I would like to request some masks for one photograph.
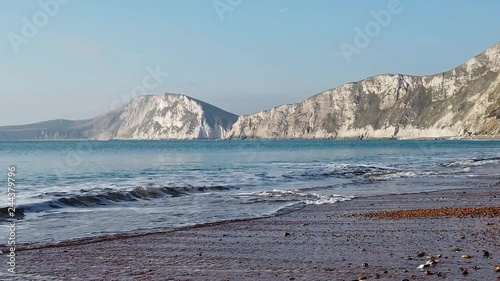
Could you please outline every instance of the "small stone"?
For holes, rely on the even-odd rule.
[[[469,259],[473,257],[469,255],[468,255],[462,255],[461,257],[464,259]]]
[[[357,279],[360,281],[362,280],[366,280],[369,279],[365,276],[361,276]]]
[[[472,268],[475,270],[477,270],[481,268],[476,265],[475,264]]]
[[[424,257],[425,255],[425,253],[423,252],[418,254],[417,253],[417,257]]]
[[[289,237],[291,234],[289,232],[285,232],[284,235],[285,237]]]
[[[427,264],[422,264],[417,267],[417,269],[421,269],[422,270],[426,268],[430,267],[430,265],[426,263]]]
[[[486,250],[483,250],[483,256],[486,257],[490,257],[490,253]]]
[[[441,258],[442,256],[443,255],[439,254],[438,253],[437,258]]]
[[[500,265],[496,265],[495,267],[495,271],[498,272],[500,272]]]
[[[362,266],[364,267],[368,267],[368,264],[367,263],[363,263]]]
[[[469,274],[468,270],[465,269],[462,273],[464,275],[468,275]]]
[[[459,252],[463,250],[459,248],[454,248],[450,250],[454,252]]]
[[[433,275],[433,273],[427,270],[423,273],[426,275]]]

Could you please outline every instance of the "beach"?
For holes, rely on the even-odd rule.
[[[500,184],[486,186],[424,193],[387,195],[356,198],[350,201],[320,205],[308,205],[300,209],[260,219],[239,220],[199,225],[166,232],[115,236],[17,250],[17,274],[9,280],[375,280],[497,280],[500,276],[494,267],[500,264]],[[431,264],[421,269],[416,268],[426,263]]]

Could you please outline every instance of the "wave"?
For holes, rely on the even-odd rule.
[[[275,189],[271,190],[258,192],[236,194],[235,196],[242,198],[247,198],[245,203],[249,204],[254,203],[263,203],[274,202],[279,203],[288,202],[320,205],[323,204],[330,204],[338,202],[350,200],[354,198],[353,196],[330,195],[326,194],[310,193],[302,192],[304,191],[298,189],[294,190],[287,190]]]
[[[437,169],[439,170],[420,168],[422,169],[401,169],[390,167],[372,165],[340,164],[330,164],[326,166],[313,168],[306,171],[296,172],[291,172],[282,176],[283,178],[295,180],[314,180],[324,178],[334,178],[358,180],[371,182],[378,181],[384,181],[402,178],[408,178],[424,176],[443,176],[460,174],[471,171],[469,166],[460,166],[457,164],[450,164],[451,165],[445,167],[455,167],[460,169],[450,170]],[[475,162],[478,165],[484,165],[488,163],[500,163],[500,157],[498,158],[481,159]]]
[[[482,166],[492,164],[500,164],[500,157],[491,157],[489,158],[478,158],[453,161],[442,163],[441,166],[446,167],[471,167]]]
[[[131,190],[124,191],[120,191],[109,189],[103,189],[90,191],[80,190],[81,194],[70,195],[66,194],[62,197],[45,201],[22,205],[15,209],[17,213],[24,215],[25,212],[40,212],[52,209],[58,209],[67,207],[84,208],[110,205],[114,203],[123,202],[131,202],[141,200],[148,200],[166,197],[175,197],[182,196],[194,193],[199,193],[221,191],[229,190],[232,187],[224,186],[192,186],[189,185],[177,187],[173,186],[151,187],[137,187]],[[7,208],[0,208],[0,219],[3,213],[7,212]]]
[[[313,179],[335,177],[335,178],[352,179],[383,180],[400,177],[409,176],[415,176],[416,173],[409,171],[400,170],[388,167],[380,167],[372,165],[336,164],[332,164],[325,167],[322,167],[296,174],[290,173],[282,176],[291,179]]]

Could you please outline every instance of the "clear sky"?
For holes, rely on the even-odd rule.
[[[298,102],[324,90],[381,73],[431,74],[449,70],[500,41],[500,0],[473,1],[465,0],[401,0],[397,12],[388,9],[391,0],[338,1],[330,0],[125,0],[60,0],[62,4],[53,5],[55,0],[0,0],[0,125],[19,124],[55,119],[84,119],[103,113],[142,90],[149,95],[170,92],[182,93],[200,99],[237,114],[249,114],[281,104]],[[367,27],[372,28],[368,44],[355,44],[356,27],[365,32]],[[373,12],[386,11],[392,16],[372,25],[376,19]],[[355,47],[357,51],[346,60],[341,45]],[[155,81],[149,72],[157,68],[161,72]],[[45,10],[41,3],[52,2]]]

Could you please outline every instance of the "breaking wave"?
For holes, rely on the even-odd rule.
[[[445,164],[441,164],[442,167],[449,168],[458,168],[456,169],[434,169],[430,166],[425,169],[419,169],[419,170],[379,166],[373,165],[339,164],[331,164],[321,167],[317,167],[304,171],[295,171],[282,175],[282,177],[291,180],[312,180],[324,178],[335,178],[357,180],[373,182],[374,181],[384,181],[402,178],[409,178],[425,176],[444,176],[455,175],[470,171],[470,167],[474,166],[485,165],[491,163],[500,163],[500,157],[496,158],[467,160],[469,162],[460,161],[452,162]]]
[[[372,165],[363,165],[341,164],[332,164],[330,165],[299,173],[291,173],[282,176],[291,179],[311,179],[335,177],[335,178],[350,179],[380,180],[385,180],[404,177],[410,177],[417,176],[418,172],[402,170],[388,167],[380,167]]]
[[[114,203],[123,202],[129,202],[141,200],[148,200],[166,197],[176,197],[196,193],[213,192],[229,190],[231,187],[223,186],[199,186],[199,187],[187,185],[179,187],[168,186],[156,187],[137,187],[131,190],[125,191],[120,191],[109,189],[89,191],[82,190],[80,194],[64,194],[64,196],[50,200],[20,206],[15,210],[23,213],[28,212],[40,212],[51,209],[56,209],[68,207],[85,208],[110,205]],[[0,217],[4,211],[7,212],[7,208],[0,208]]]
[[[493,157],[489,158],[479,158],[462,160],[443,163],[442,162],[441,166],[446,167],[471,167],[482,166],[492,164],[500,164],[500,157]]]

